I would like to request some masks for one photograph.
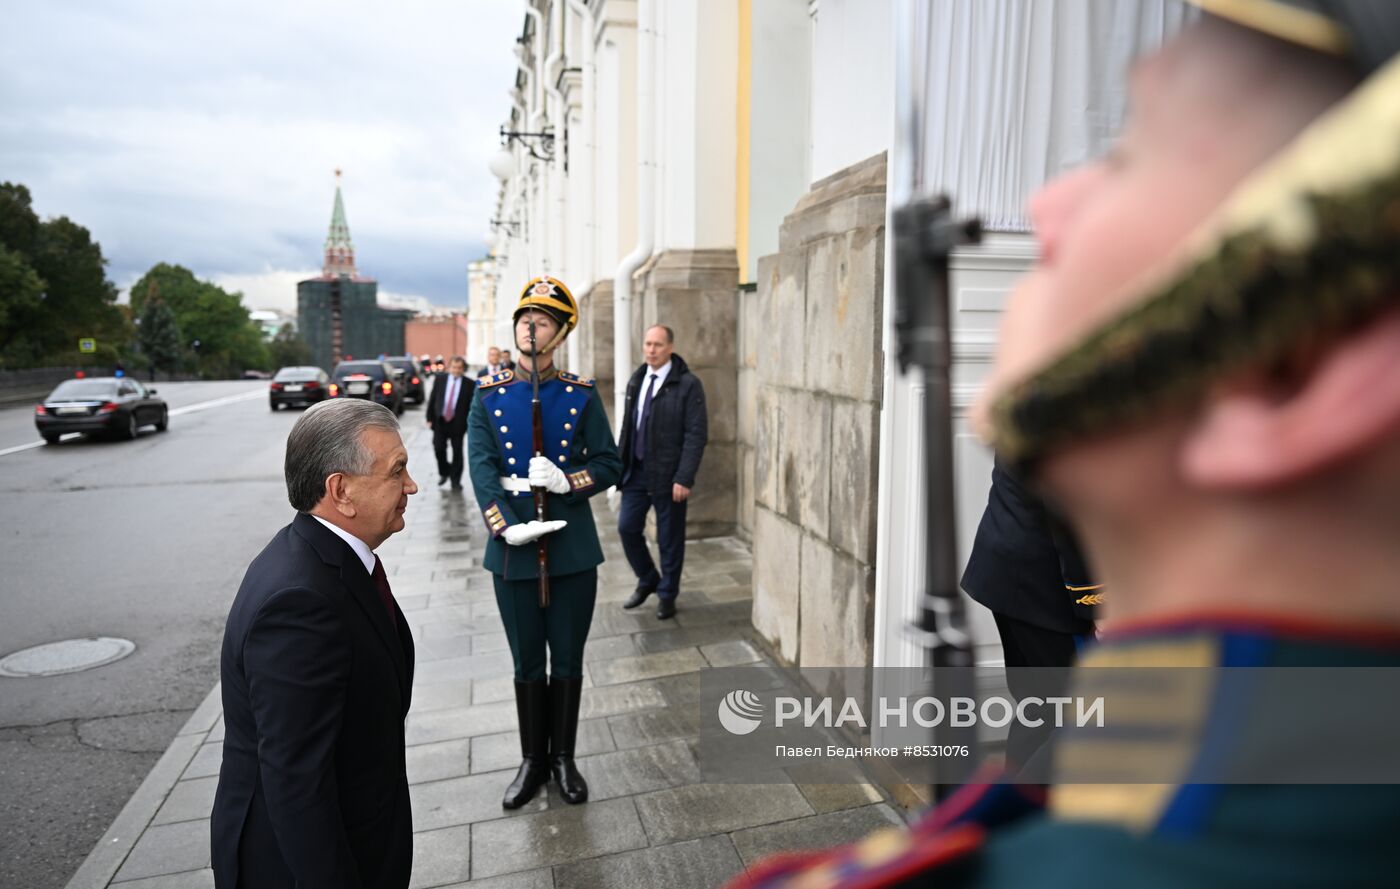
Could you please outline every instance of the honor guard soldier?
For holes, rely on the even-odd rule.
[[[553,775],[562,797],[569,803],[585,802],[589,788],[573,763],[582,685],[583,654],[595,603],[598,565],[604,560],[588,498],[615,485],[621,476],[621,463],[606,413],[592,382],[554,367],[554,352],[578,323],[578,306],[566,285],[547,276],[527,283],[514,312],[516,345],[521,355],[518,366],[480,379],[468,420],[470,477],[489,533],[483,566],[493,574],[497,602],[514,663],[516,700],[523,761],[502,802],[510,810],[526,804]]]
[[[1201,678],[1175,712],[1193,720],[1168,723],[1150,689],[1109,711],[1109,730],[1085,744],[1076,730],[1056,734],[1054,783],[1046,790],[997,782],[965,785],[915,826],[876,834],[845,848],[758,862],[732,885],[746,889],[853,887],[1283,887],[1394,886],[1400,873],[1400,802],[1394,733],[1340,732],[1329,745],[1312,740],[1330,727],[1296,697],[1294,684],[1313,676],[1326,696],[1344,697],[1365,672],[1338,667],[1400,667],[1400,209],[1400,5],[1388,0],[1199,0],[1206,14],[1134,70],[1130,121],[1112,157],[1051,182],[1030,201],[1041,257],[1008,302],[994,371],[973,421],[1007,467],[1062,510],[1107,590],[1102,635],[1073,670],[1075,690],[1092,689],[1107,666],[1197,668],[1164,672]],[[1368,751],[1378,775],[1318,779]],[[1394,713],[1393,694],[1358,699],[1358,714]],[[1285,723],[1264,720],[1271,707],[1288,711]],[[1288,683],[1261,695],[1262,682]]]

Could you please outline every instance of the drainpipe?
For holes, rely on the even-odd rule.
[[[632,251],[621,261],[614,278],[614,375],[615,379],[614,414],[620,439],[626,386],[632,369],[632,276],[650,256],[654,248],[654,135],[651,130],[654,110],[654,61],[655,33],[654,28],[655,0],[638,0],[638,55],[635,81],[637,85],[637,162],[638,240]]]
[[[558,86],[558,71],[564,56],[564,22],[565,8],[563,0],[550,0],[549,54],[543,62],[543,85],[549,100],[545,103],[549,128],[555,135],[553,160],[543,164],[541,213],[547,220],[544,236],[544,266],[561,279],[566,272],[564,250],[563,185],[562,178],[563,156],[563,98]],[[559,358],[566,361],[570,356],[567,339]]]

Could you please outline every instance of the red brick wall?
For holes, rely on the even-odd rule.
[[[465,314],[456,314],[448,318],[421,318],[408,321],[405,327],[405,348],[408,353],[416,356],[426,353],[433,356],[440,354],[448,358],[454,355],[465,354],[467,343],[467,319]]]

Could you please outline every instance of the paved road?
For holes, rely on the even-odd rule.
[[[116,636],[134,641],[138,649],[123,661],[85,672],[42,678],[0,678],[0,886],[62,887],[217,678],[217,654],[224,616],[248,562],[291,514],[281,476],[284,440],[300,411],[269,412],[263,382],[158,384],[172,411],[169,432],[146,430],[133,442],[68,439],[58,445],[16,449],[38,441],[30,408],[0,410],[0,656],[41,643],[88,636]],[[417,407],[404,416],[406,434],[422,424]]]

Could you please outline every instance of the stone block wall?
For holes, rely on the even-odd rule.
[[[754,556],[754,624],[785,660],[802,667],[867,666],[872,662],[875,532],[883,350],[881,346],[885,235],[885,154],[880,154],[816,183],[781,225],[778,253],[758,259],[758,293],[741,295],[738,380],[738,452],[753,463],[739,469],[739,525],[750,529]]]

